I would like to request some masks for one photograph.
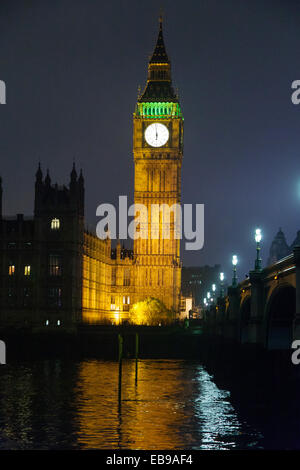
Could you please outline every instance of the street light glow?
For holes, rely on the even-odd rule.
[[[224,274],[222,271],[219,276],[220,278],[221,283],[224,279]]]
[[[209,291],[207,294],[207,297],[209,300],[211,295]]]
[[[260,272],[262,268],[262,261],[260,257],[260,248],[261,250],[260,243],[262,236],[261,230],[260,228],[256,228],[255,233],[256,249],[257,257],[256,255],[255,266],[255,270],[258,272]]]
[[[260,242],[262,238],[261,229],[257,228],[255,231],[255,239],[256,243],[260,243]]]
[[[237,255],[233,255],[232,258],[232,262],[233,266],[236,266],[238,262],[238,260]]]
[[[216,285],[214,284],[212,284],[212,289],[214,293],[216,290]]]

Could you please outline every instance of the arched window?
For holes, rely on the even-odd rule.
[[[14,264],[10,264],[8,269],[8,273],[10,277],[11,276],[15,274],[15,266]]]
[[[25,265],[24,268],[24,275],[26,276],[30,276],[31,272],[31,266],[29,265]]]
[[[54,230],[59,230],[60,226],[60,220],[56,218],[55,218],[51,220],[51,229]]]

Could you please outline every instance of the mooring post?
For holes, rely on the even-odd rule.
[[[118,394],[119,402],[121,402],[121,398],[122,380],[122,365],[123,347],[123,338],[121,334],[118,334],[118,339],[119,353],[118,357],[119,363],[119,383]]]
[[[135,338],[135,372],[135,382],[137,385],[138,375],[138,363],[139,345],[139,335],[140,334],[136,333]]]

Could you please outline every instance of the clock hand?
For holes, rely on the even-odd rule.
[[[158,137],[157,129],[157,125],[155,125],[156,135],[156,141]]]

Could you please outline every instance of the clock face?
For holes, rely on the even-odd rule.
[[[146,128],[145,133],[145,137],[146,141],[150,146],[155,147],[160,147],[164,145],[165,145],[169,138],[169,131],[167,127],[163,124],[159,123],[152,123]]]

